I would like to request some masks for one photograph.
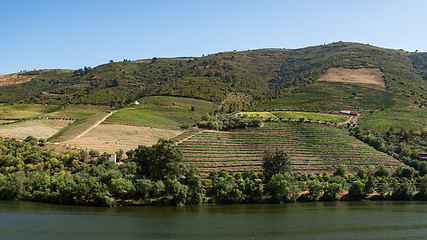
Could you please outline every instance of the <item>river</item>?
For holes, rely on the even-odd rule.
[[[0,201],[0,239],[7,239],[164,239],[414,239],[427,237],[427,202],[407,201],[324,202],[277,204],[195,205],[180,207],[151,206],[131,207],[117,207],[111,208],[57,205],[19,201]]]

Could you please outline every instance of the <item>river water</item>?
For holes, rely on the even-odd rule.
[[[0,201],[0,239],[153,239],[416,239],[427,238],[427,202],[407,201],[323,202],[278,204],[198,205],[179,207],[156,207],[152,206],[107,208],[97,207],[71,206],[57,205],[19,201]]]

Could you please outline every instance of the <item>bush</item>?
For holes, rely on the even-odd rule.
[[[367,169],[364,167],[360,167],[362,168],[359,168],[357,175],[357,177],[358,175],[360,179],[364,179],[364,176],[368,175],[367,174]]]
[[[414,174],[414,168],[407,166],[403,168],[402,173],[402,177],[404,177],[408,179],[412,179]]]
[[[338,200],[338,199],[337,195],[342,192],[342,185],[337,183],[330,183],[332,184],[326,183],[325,186],[324,194],[323,195],[320,199],[320,200],[325,201],[331,201]]]
[[[348,172],[348,168],[347,165],[343,164],[340,164],[338,169],[336,171],[334,175],[337,175],[342,177],[346,176],[347,172]]]
[[[352,183],[348,191],[348,195],[351,200],[360,200],[364,198],[365,196],[364,187],[365,189],[365,184],[363,183],[359,180],[353,182]]]
[[[376,168],[375,176],[379,176],[386,177],[388,176],[390,171],[386,168],[385,167],[383,164],[379,164]]]
[[[291,172],[290,171],[290,166],[291,164],[289,156],[283,149],[277,149],[273,152],[272,150],[268,149],[264,151],[263,164],[264,175],[268,181],[273,175],[281,173],[282,174]]]

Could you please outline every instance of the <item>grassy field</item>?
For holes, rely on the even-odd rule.
[[[107,110],[111,110],[111,107],[105,106],[86,105],[80,104],[76,104],[72,105],[68,105],[63,108],[62,107],[56,111],[51,112],[45,115],[46,116],[54,117],[67,118],[82,118],[95,114],[103,113],[107,111]]]
[[[364,109],[371,110],[385,108],[393,106],[395,103],[396,94],[391,93],[390,91],[375,89],[365,85],[329,82],[317,82],[297,90],[289,96],[272,100],[272,101],[255,109],[277,109],[300,110],[317,110],[334,111],[349,110],[354,111]]]
[[[16,105],[0,106],[0,118],[14,118],[12,119],[21,118],[49,117],[68,118],[81,118],[89,116],[95,114],[101,113],[111,109],[111,107],[105,106],[83,105],[68,105],[64,107],[62,106],[50,105],[28,104],[19,104],[21,105]]]
[[[42,119],[40,120],[22,121],[22,122],[6,125],[0,125],[0,137],[12,137],[20,140],[24,139],[28,136],[33,136],[37,138],[43,138],[47,139],[49,137],[53,135],[72,122],[73,121],[61,120]]]
[[[383,164],[390,169],[395,169],[398,165],[404,165],[391,157],[374,149],[366,144],[353,137],[349,136],[347,131],[331,126],[320,124],[298,123],[287,122],[289,123],[266,123],[263,128],[252,129],[243,131],[225,132],[206,131],[198,134],[178,145],[184,155],[184,161],[186,165],[197,166],[203,172],[217,171],[223,169],[230,171],[252,170],[261,171],[263,151],[268,148],[274,148],[278,147],[286,150],[291,158],[293,172],[303,174],[324,172],[333,173],[340,163],[347,164],[350,172],[354,174],[359,167],[371,165]]]
[[[305,120],[312,119],[312,120],[321,121],[327,121],[333,123],[343,122],[347,120],[350,116],[342,115],[338,115],[321,113],[309,112],[288,111],[275,111],[271,113],[280,118],[289,118],[294,119],[305,118]]]
[[[107,119],[104,123],[109,124],[116,124],[134,126],[149,127],[172,130],[180,130],[181,126],[186,123],[189,124],[193,124],[201,120],[201,117],[208,112],[212,112],[216,109],[216,105],[207,101],[187,98],[160,96],[155,96],[151,97],[146,97],[137,101],[144,104],[136,105],[132,105],[119,110]],[[194,111],[190,110],[194,107]]]
[[[385,109],[381,111],[367,112],[363,113],[359,119],[359,124],[362,129],[380,132],[384,132],[388,130],[392,127],[395,129],[412,129],[417,130],[426,129],[427,125],[427,113],[426,109],[413,105],[405,104],[401,104],[389,109]]]
[[[60,110],[60,107],[56,106],[43,105],[31,104],[24,104],[20,105],[14,105],[4,106],[0,107],[0,118],[25,118],[40,117],[45,115],[51,112]]]

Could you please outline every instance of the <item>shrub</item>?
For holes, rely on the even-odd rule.
[[[334,175],[337,175],[342,177],[346,176],[347,172],[348,172],[348,168],[347,165],[343,164],[340,164]]]
[[[388,176],[390,171],[386,168],[385,167],[383,164],[379,164],[378,166],[377,164],[375,175],[378,176],[386,177]]]
[[[362,168],[359,168],[357,175],[357,177],[358,175],[360,179],[364,179],[364,176],[368,175],[367,174],[367,169],[364,167],[360,167]]]
[[[323,195],[320,199],[320,200],[327,201],[331,201],[338,200],[338,199],[337,195],[342,192],[342,185],[337,183],[330,183],[332,184],[326,183],[325,186],[324,194]]]

